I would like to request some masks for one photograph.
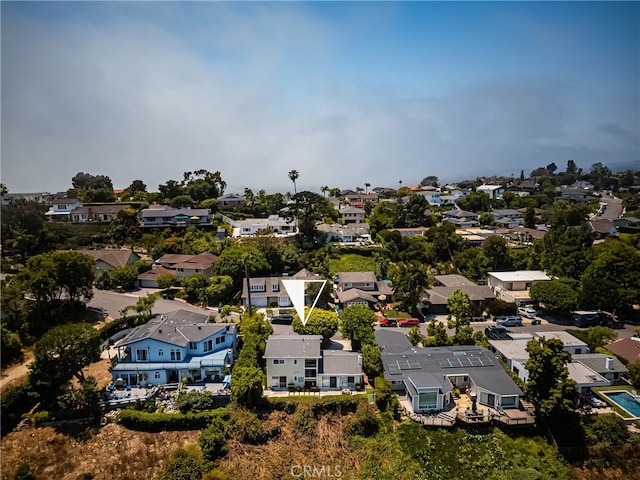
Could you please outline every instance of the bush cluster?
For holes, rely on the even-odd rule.
[[[156,432],[164,430],[196,430],[206,428],[215,419],[220,419],[228,421],[230,417],[229,411],[225,408],[219,408],[219,409],[194,413],[151,413],[140,411],[126,409],[121,412],[118,417],[118,422],[126,428],[139,431]]]

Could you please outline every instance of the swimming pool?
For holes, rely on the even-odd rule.
[[[640,402],[632,395],[626,391],[618,391],[614,392],[600,392],[604,395],[612,402],[628,412],[634,417],[640,417]]]

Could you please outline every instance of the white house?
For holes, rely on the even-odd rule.
[[[343,208],[339,210],[340,215],[342,222],[344,225],[364,222],[366,215],[364,208],[349,206],[350,207]]]
[[[529,295],[529,289],[535,282],[552,280],[551,278],[542,271],[512,271],[510,272],[488,272],[488,284],[495,291],[496,297],[510,303],[525,304],[531,303],[532,301]]]
[[[321,349],[322,335],[271,335],[267,340],[264,357],[266,361],[267,388],[274,390],[284,390],[290,386],[303,387],[317,387],[323,390],[330,390],[355,389],[357,385],[363,385],[362,358],[360,354],[356,352],[325,350]]]
[[[505,188],[500,185],[494,185],[484,184],[478,187],[477,187],[476,191],[484,192],[488,194],[492,199],[500,199],[505,192]]]
[[[297,231],[297,221],[293,220],[289,220],[274,214],[269,216],[268,218],[253,218],[230,222],[233,228],[233,236],[236,238],[243,236],[251,236],[260,231],[269,230],[278,235],[294,235]]]
[[[81,203],[78,199],[58,198],[53,200],[52,206],[50,208],[45,214],[50,221],[69,221],[71,218],[71,212],[81,207]]]
[[[184,377],[189,381],[197,382],[228,372],[233,361],[236,335],[236,325],[229,324],[208,323],[209,315],[179,310],[154,318],[144,325],[134,328],[120,341],[116,344],[118,360],[112,371],[113,379],[122,378],[130,385],[156,385],[180,382]]]

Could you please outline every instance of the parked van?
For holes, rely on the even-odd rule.
[[[521,316],[532,319],[536,317],[536,310],[530,307],[519,307],[518,310],[518,314]]]
[[[495,317],[496,325],[505,326],[505,327],[510,326],[522,326],[522,320],[520,316],[498,316],[500,317]]]

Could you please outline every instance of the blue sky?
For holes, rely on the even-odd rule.
[[[392,186],[414,184],[430,174],[448,182],[483,175],[517,175],[554,162],[563,170],[569,158],[586,170],[597,161],[616,167],[640,166],[640,2],[606,2],[239,2],[68,2],[2,2],[2,116],[1,177],[11,192],[69,189],[72,175],[80,171],[111,176],[115,187],[124,188],[134,179],[142,179],[151,191],[169,179],[181,179],[182,172],[200,169],[220,170],[230,192],[241,192],[246,187],[274,192],[292,190],[287,171],[299,170],[298,188],[318,191],[320,187]]]

